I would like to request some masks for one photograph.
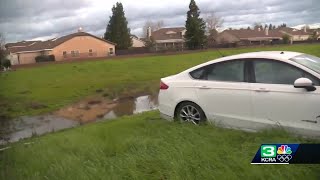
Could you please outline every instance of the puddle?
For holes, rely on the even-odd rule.
[[[71,128],[75,127],[79,125],[79,122],[69,120],[64,118],[51,115],[50,115],[45,116],[25,117],[23,117],[16,119],[9,120],[0,127],[0,131],[4,134],[0,137],[0,145],[3,144],[10,142],[15,142],[20,140],[21,139],[31,137],[34,135],[42,135],[47,133],[52,132],[58,131],[64,129]]]
[[[135,98],[127,98],[118,100],[118,102],[114,108],[109,112],[104,115],[102,119],[112,119],[123,116],[127,115],[131,115],[140,113],[148,111],[157,109],[158,102],[157,97],[158,96],[152,96],[148,95],[150,96],[142,96]]]
[[[40,135],[61,130],[75,127],[87,123],[99,121],[108,120],[127,115],[131,115],[157,109],[158,102],[157,95],[144,95],[146,96],[132,97],[128,97],[112,100],[114,101],[109,101],[102,98],[85,100],[70,106],[61,109],[49,115],[29,117],[23,117],[6,121],[1,120],[0,129],[0,145],[3,145],[9,142],[15,142],[21,139],[28,138],[36,135]]]

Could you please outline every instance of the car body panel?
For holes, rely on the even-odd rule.
[[[272,127],[281,127],[296,134],[316,137],[320,137],[320,88],[318,85],[316,91],[308,92],[306,89],[296,88],[292,85],[270,84],[243,82],[228,82],[218,81],[198,80],[194,79],[190,76],[190,72],[203,67],[216,63],[233,60],[242,59],[268,59],[281,61],[294,66],[307,72],[314,76],[320,80],[320,75],[304,66],[290,60],[290,58],[303,54],[294,52],[269,51],[267,52],[247,53],[233,56],[224,57],[195,66],[176,75],[161,79],[161,81],[168,85],[170,89],[164,90],[160,90],[159,97],[159,111],[168,119],[173,119],[175,109],[179,103],[186,101],[190,101],[199,105],[203,110],[209,121],[221,126],[246,130],[255,131]]]

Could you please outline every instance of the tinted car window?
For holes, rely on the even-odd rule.
[[[276,61],[268,60],[255,60],[254,63],[255,79],[256,83],[277,84],[288,84],[293,85],[295,80],[299,78],[304,77],[308,78],[313,81],[314,85],[319,85],[319,81],[317,79],[301,70],[291,65]]]
[[[244,61],[238,60],[236,61],[229,61],[215,64],[208,67],[206,74],[206,76],[205,76],[207,80],[221,81],[240,82],[244,82]]]
[[[191,76],[195,79],[203,79],[204,78],[204,74],[205,68],[201,68],[196,70],[195,70],[190,73]]]

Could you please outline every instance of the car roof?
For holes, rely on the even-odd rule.
[[[302,54],[302,53],[297,52],[285,51],[263,51],[259,52],[254,52],[246,53],[235,55],[230,56],[222,58],[219,59],[223,60],[222,59],[226,60],[231,59],[251,58],[267,58],[283,60],[289,60],[289,59]]]
[[[262,51],[258,52],[255,52],[245,53],[234,55],[224,57],[213,60],[207,62],[191,68],[183,72],[189,71],[187,72],[189,72],[204,66],[215,63],[220,62],[237,59],[250,58],[255,58],[274,59],[283,61],[287,61],[292,58],[299,55],[303,54],[303,53],[287,51]]]

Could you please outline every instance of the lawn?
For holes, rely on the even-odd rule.
[[[134,116],[121,118],[113,121],[96,123],[73,129],[23,141],[12,145],[12,148],[0,153],[0,179],[16,180],[37,179],[78,179],[186,179],[293,179],[304,179],[311,180],[320,178],[320,165],[251,165],[250,163],[261,143],[285,143],[312,142],[307,140],[293,137],[283,132],[275,130],[258,133],[249,133],[241,131],[218,128],[209,125],[197,126],[189,124],[172,123],[159,118],[159,113],[155,111]],[[26,142],[34,142],[30,145],[25,145]]]
[[[64,131],[33,138],[9,145],[11,148],[0,152],[0,179],[16,180],[23,179],[145,179],[309,179],[320,179],[320,165],[250,165],[251,160],[262,143],[319,143],[319,141],[304,139],[292,136],[279,130],[273,130],[257,133],[250,133],[241,131],[219,128],[209,125],[196,126],[165,121],[159,117],[159,112],[155,111],[133,116],[123,117],[112,121],[95,123]],[[49,112],[91,95],[106,94],[111,97],[130,91],[157,91],[160,78],[169,75],[174,74],[187,68],[218,57],[218,53],[214,50],[200,53],[166,56],[152,56],[148,57],[51,65],[34,68],[20,69],[14,72],[0,73],[0,116],[15,116],[28,115]],[[303,52],[320,56],[320,45],[296,45],[294,46],[282,46],[263,48],[243,48],[222,50],[223,54],[228,55],[251,51],[270,50],[287,50]]]
[[[188,54],[165,56],[156,56],[109,60],[50,65],[33,68],[20,69],[14,72],[4,73],[0,73],[0,116],[10,116],[14,117],[49,112],[74,102],[86,96],[95,94],[97,89],[103,89],[108,94],[114,96],[127,90],[146,91],[157,91],[159,80],[162,77],[174,74],[193,66],[219,57],[219,53],[214,50],[211,51]],[[315,45],[278,46],[265,48],[248,48],[228,49],[222,50],[222,54],[229,55],[252,51],[271,50],[286,50],[302,52],[320,56],[320,44]]]

